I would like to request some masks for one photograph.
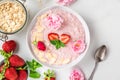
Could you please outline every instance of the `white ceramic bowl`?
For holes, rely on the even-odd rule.
[[[47,8],[44,9],[39,11],[33,19],[29,27],[30,27],[30,30],[28,31],[27,40],[28,45],[30,50],[35,58],[41,63],[45,66],[56,69],[65,68],[71,67],[75,65],[81,61],[86,54],[87,51],[90,43],[90,35],[88,27],[86,23],[82,17],[78,14],[69,8],[68,7],[60,6],[56,5],[58,6],[54,6]],[[32,50],[31,41],[30,42],[31,38],[31,31],[33,28],[37,20],[37,17],[43,13],[53,8],[54,8],[57,7],[61,8],[66,11],[71,13],[77,17],[80,21],[82,24],[85,31],[85,39],[86,47],[85,51],[81,54],[80,55],[80,56],[71,62],[67,64],[59,66],[55,66],[45,63],[44,63],[37,59],[36,55],[34,55],[34,51]]]

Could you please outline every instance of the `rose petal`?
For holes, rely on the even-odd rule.
[[[57,0],[58,3],[62,5],[70,5],[76,1],[77,0]]]
[[[85,44],[83,40],[79,40],[77,41],[72,44],[72,48],[75,53],[82,53],[85,49]]]
[[[48,18],[45,18],[44,23],[45,21],[45,26],[47,26],[48,27],[56,30],[60,28],[63,22],[63,20],[59,15],[55,14],[50,14],[46,17]]]
[[[81,71],[77,69],[76,69],[72,71],[70,76],[70,80],[84,80],[85,79],[83,74],[82,71]]]

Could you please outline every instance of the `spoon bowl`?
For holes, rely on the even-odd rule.
[[[105,60],[107,52],[107,47],[104,45],[101,46],[101,47],[96,50],[95,55],[95,60],[99,62],[103,61],[104,60]]]

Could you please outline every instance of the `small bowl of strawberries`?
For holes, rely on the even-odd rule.
[[[25,61],[23,60],[25,59],[23,59],[19,56],[15,54],[12,53],[15,51],[17,43],[16,45],[16,42],[14,40],[10,40],[5,42],[4,42],[2,46],[2,49],[4,50],[0,50],[0,54],[4,57],[4,60],[1,62],[0,67],[0,80],[27,80],[28,76],[27,66]]]
[[[14,54],[14,55],[9,54],[4,52],[5,51],[0,51],[1,54],[2,52],[2,56],[3,54],[5,58],[6,57],[0,66],[0,76],[1,74],[0,79],[2,80],[6,79],[5,80],[7,79],[8,80],[27,80],[28,74],[27,69],[25,68],[27,68],[24,60],[19,56]]]

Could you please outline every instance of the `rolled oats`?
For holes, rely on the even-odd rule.
[[[21,4],[17,2],[9,1],[5,2],[4,2],[0,4],[0,31],[10,33],[14,32],[18,30],[22,27],[23,27],[24,24],[26,20],[26,14],[25,10]]]

